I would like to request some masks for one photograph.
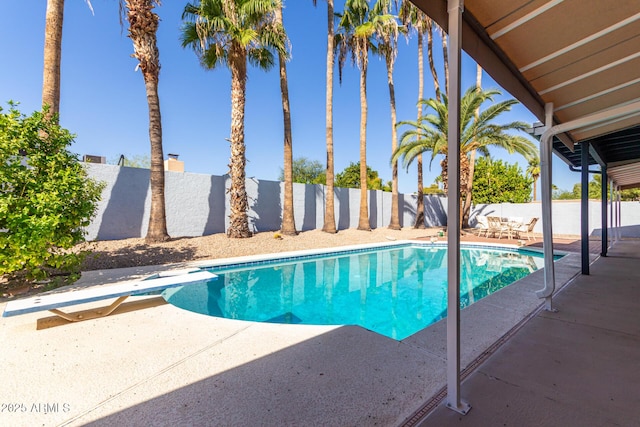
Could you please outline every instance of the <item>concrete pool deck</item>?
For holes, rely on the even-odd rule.
[[[462,396],[470,401],[473,409],[464,417],[441,405],[417,424],[422,427],[471,426],[635,426],[640,425],[640,284],[638,269],[640,258],[640,240],[624,240],[617,243],[610,249],[607,258],[600,258],[590,266],[590,275],[580,275],[554,298],[557,313],[542,311],[528,322],[508,341],[467,377],[461,387]]]
[[[0,425],[332,425],[399,425],[405,422],[445,385],[446,343],[442,321],[399,342],[355,326],[331,327],[255,323],[216,318],[185,311],[170,305],[159,305],[152,308],[131,311],[96,320],[37,330],[36,322],[49,314],[37,313],[0,319],[0,363],[3,368],[3,384],[0,390]],[[542,304],[533,292],[542,287],[542,270],[464,309],[461,316],[462,367],[470,364],[497,340],[537,309]],[[571,254],[556,263],[557,284],[569,282],[580,270],[580,254]],[[118,280],[124,275],[145,274],[144,267],[125,271],[98,271],[92,276],[103,283]]]

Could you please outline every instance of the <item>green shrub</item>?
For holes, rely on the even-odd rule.
[[[47,119],[43,112],[35,112],[28,117],[20,113],[14,103],[9,103],[10,108],[7,114],[0,107],[0,274],[12,278],[43,279],[54,273],[70,274],[72,280],[76,278],[84,254],[69,251],[73,246],[84,241],[84,230],[95,213],[103,185],[89,179],[76,155],[66,149],[73,142],[74,136],[57,124],[55,118]]]

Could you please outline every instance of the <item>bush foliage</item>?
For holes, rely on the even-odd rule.
[[[525,175],[517,164],[510,164],[501,160],[492,161],[485,157],[481,157],[476,160],[472,193],[474,203],[478,204],[495,203],[526,203],[531,201],[532,187],[533,180],[529,178]]]
[[[360,162],[355,163],[351,162],[344,170],[336,175],[335,180],[335,187],[352,188],[360,188]],[[367,189],[374,190],[391,191],[391,182],[389,182],[385,185],[379,175],[378,171],[374,170],[369,166],[367,166]]]
[[[88,178],[76,155],[66,149],[73,142],[74,136],[57,124],[55,118],[46,118],[44,112],[35,112],[30,116],[22,115],[11,102],[8,113],[0,109],[0,275],[33,279],[43,279],[55,272],[62,272],[76,278],[83,255],[71,252],[70,248],[84,240],[84,230],[95,213],[103,185]]]

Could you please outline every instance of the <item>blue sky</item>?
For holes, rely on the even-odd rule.
[[[142,74],[134,71],[137,62],[130,57],[134,47],[119,25],[118,0],[92,0],[94,16],[83,0],[66,0],[63,37],[60,123],[78,136],[72,150],[80,154],[102,155],[113,162],[120,156],[144,156],[149,152],[148,113]],[[179,40],[182,11],[186,2],[166,0],[156,10],[161,19],[158,35],[161,69],[159,87],[165,153],[178,153],[188,172],[222,175],[228,172],[230,120],[230,75],[228,69],[204,70],[193,51],[181,48]],[[288,65],[294,156],[325,162],[325,112],[326,4],[321,0],[315,9],[311,0],[287,0],[284,13],[285,25],[292,43],[292,58]],[[20,109],[27,114],[39,109],[41,100],[43,49],[46,0],[0,1],[0,103],[4,109],[8,100],[20,102]],[[247,176],[277,181],[283,162],[282,112],[277,67],[267,73],[250,67],[247,88],[245,141],[247,146]],[[371,57],[367,83],[369,105],[367,149],[368,164],[386,181],[390,179],[391,130],[388,89],[384,61]],[[359,159],[359,85],[357,68],[346,63],[341,86],[335,73],[334,114],[335,173]],[[417,112],[417,42],[415,38],[409,41],[401,40],[394,78],[395,83],[398,120],[415,120]],[[580,177],[554,156],[554,184],[569,191]],[[416,190],[416,174],[414,166],[399,172],[399,191],[410,194]],[[475,83],[476,64],[465,55],[463,61],[463,89]],[[533,115],[519,104],[503,120],[535,121]],[[524,159],[495,148],[492,156],[527,168]],[[440,173],[439,158],[429,168],[425,163],[425,186],[429,186]],[[425,99],[435,95],[429,70],[425,64]],[[435,40],[435,56],[440,76],[443,72],[440,40]],[[485,72],[482,87],[497,88],[495,82]],[[336,0],[336,12],[342,9],[342,0]]]

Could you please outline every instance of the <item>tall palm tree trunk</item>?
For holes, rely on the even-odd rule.
[[[334,4],[333,0],[327,0],[327,20],[328,24],[327,37],[327,48],[326,91],[326,148],[327,152],[325,210],[323,231],[330,233],[336,233],[334,198],[334,163],[333,140],[333,114],[332,110],[333,98],[333,79],[334,57],[333,49],[334,39]]]
[[[475,149],[470,152],[469,159],[469,173],[465,190],[462,217],[462,228],[469,228],[470,226],[469,222],[472,200],[472,191],[475,167],[476,150]],[[479,93],[482,91],[482,67],[477,64],[476,86]],[[480,111],[478,106],[474,114],[476,122],[479,120]]]
[[[248,199],[246,189],[246,174],[245,170],[246,162],[244,136],[245,92],[247,75],[246,54],[240,46],[231,47],[229,62],[232,76],[231,83],[231,99],[232,103],[231,114],[231,147],[230,170],[231,185],[229,190],[230,196],[230,221],[227,236],[233,238],[243,238],[252,237],[249,229],[247,216],[248,206]]]
[[[436,100],[439,102],[441,101],[441,92],[437,72],[435,66],[433,55],[433,21],[429,18],[427,18],[427,47],[428,61],[430,69],[433,79]]]
[[[43,74],[42,105],[49,105],[48,118],[59,113],[60,93],[60,77],[62,36],[64,9],[64,0],[47,0],[45,32],[44,51],[44,67]]]
[[[386,59],[387,69],[387,75],[390,99],[391,124],[392,146],[392,153],[394,153],[397,147],[397,128],[396,130],[397,117],[393,76],[394,64],[392,60],[387,55]],[[398,168],[397,161],[394,161],[392,165],[392,195],[391,218],[388,228],[394,230],[400,230],[401,228],[399,217],[398,186]]]
[[[449,91],[449,77],[448,54],[447,35],[442,28],[440,32],[442,40],[443,58],[444,70],[445,84],[445,93],[448,97]]]
[[[367,62],[362,60],[360,78],[360,101],[361,105],[360,128],[360,200],[359,219],[358,230],[362,230],[371,231],[368,213],[367,165],[366,162],[366,137],[367,115],[368,106],[367,105],[366,88]]]
[[[283,164],[284,176],[284,200],[281,232],[286,235],[296,235],[293,201],[293,160],[292,145],[291,122],[286,65],[286,61],[282,53],[278,53],[279,63],[280,82],[284,125],[284,160]],[[276,23],[283,27],[282,2],[276,9],[275,15]]]
[[[156,35],[159,19],[158,15],[152,12],[156,0],[125,0],[129,25],[129,35],[134,45],[134,56],[139,62],[145,83],[149,114],[149,131],[151,154],[150,184],[151,190],[151,206],[146,242],[153,243],[169,240],[166,223],[165,192],[165,176],[163,160],[162,133],[160,106],[158,94],[158,85],[160,66]]]
[[[423,171],[423,161],[422,154],[419,154],[416,160],[417,162],[417,199],[416,216],[414,228],[421,229],[426,228],[425,224],[424,205],[424,194]],[[418,101],[422,100],[424,93],[424,51],[423,44],[424,34],[419,29],[418,34]],[[418,121],[420,121],[422,116],[422,104],[418,104]]]
[[[165,178],[161,118],[160,106],[158,94],[158,82],[151,80],[145,82],[149,114],[149,131],[151,151],[151,168],[150,172],[151,204],[149,224],[145,240],[150,243],[155,243],[165,241],[169,239],[166,222],[165,189]]]

